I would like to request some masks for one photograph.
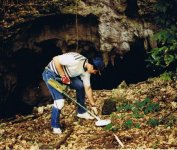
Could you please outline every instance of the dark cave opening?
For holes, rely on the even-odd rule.
[[[56,42],[55,38],[50,40],[44,41],[40,43],[37,45],[43,49],[41,53],[37,53],[30,49],[22,49],[15,53],[12,57],[10,61],[12,64],[13,62],[16,67],[16,71],[18,83],[16,86],[15,90],[13,92],[4,103],[1,103],[0,108],[0,117],[5,117],[12,116],[15,114],[27,114],[31,113],[33,108],[37,103],[33,105],[29,105],[28,102],[21,100],[25,97],[26,101],[30,98],[35,98],[33,99],[41,98],[38,89],[39,83],[42,79],[42,73],[45,67],[49,62],[52,58],[52,57],[56,55],[61,54],[61,50],[57,47],[56,46]],[[29,90],[36,91],[35,94],[37,95],[29,95],[32,94],[27,91]],[[24,93],[29,93],[26,97]],[[26,88],[28,87],[32,88],[30,89]]]
[[[42,48],[42,51],[38,53],[35,52],[35,51],[28,49],[22,49],[15,53],[13,57],[12,55],[13,60],[16,64],[17,68],[17,72],[19,83],[23,86],[21,87],[25,86],[31,82],[33,82],[32,83],[41,79],[41,75],[44,68],[52,57],[56,55],[61,54],[61,50],[56,46],[56,42],[55,39],[51,39],[51,40],[44,41],[40,43],[38,43],[38,46]]]
[[[152,68],[147,68],[147,64],[146,60],[147,56],[146,52],[144,48],[143,39],[137,39],[135,43],[131,44],[131,49],[128,53],[123,56],[125,57],[120,57],[120,55],[116,55],[115,60],[115,62],[114,67],[110,61],[109,62],[107,66],[103,71],[101,76],[96,76],[92,77],[93,88],[96,89],[108,89],[110,90],[117,87],[122,81],[125,81],[127,84],[136,83],[146,80],[147,78],[158,74],[158,72],[153,72]]]

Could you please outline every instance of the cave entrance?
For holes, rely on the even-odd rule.
[[[0,117],[12,116],[19,113],[22,114],[26,114],[31,112],[34,106],[38,104],[41,97],[39,89],[39,83],[42,79],[42,73],[45,67],[49,62],[52,58],[54,56],[61,54],[61,49],[56,46],[56,39],[49,39],[51,40],[44,41],[40,43],[37,43],[38,47],[42,48],[42,51],[39,51],[39,53],[36,53],[35,50],[29,49],[21,49],[17,52],[12,55],[9,62],[13,64],[14,65],[16,69],[15,70],[16,77],[18,82],[13,92],[8,98],[5,103],[1,103],[0,108],[1,112],[0,113]]]
[[[17,67],[17,71],[19,82],[23,84],[24,85],[29,85],[27,84],[31,82],[35,82],[35,80],[37,80],[41,79],[41,74],[44,68],[49,62],[49,60],[51,60],[53,56],[60,54],[61,54],[61,49],[56,46],[56,39],[50,39],[37,44],[42,50],[43,51],[36,52],[35,50],[29,49],[22,49],[15,53],[14,54],[12,58],[13,58],[13,62],[15,62]]]
[[[127,54],[126,53],[122,59],[118,54],[117,54],[115,58],[114,64],[113,66],[110,60],[107,66],[102,73],[101,77],[96,76],[92,77],[93,88],[96,89],[111,89],[115,88],[123,81],[124,81],[128,84],[135,83],[146,80],[152,74],[151,70],[147,69],[146,54],[146,52],[144,48],[144,40],[142,39],[137,39],[136,42],[131,44],[130,46],[130,50]]]

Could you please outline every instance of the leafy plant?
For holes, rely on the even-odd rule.
[[[176,14],[174,10],[176,10],[177,1],[175,0],[168,1],[164,0],[158,0],[156,6],[155,4],[155,9],[157,12],[156,21],[157,25],[161,27],[161,29],[155,34],[154,39],[157,40],[158,46],[158,47],[151,50],[148,61],[152,64],[156,66],[164,68],[168,68],[171,64],[175,64],[175,63],[177,60],[177,41],[176,22],[176,18],[177,20]]]
[[[149,103],[145,109],[144,110],[144,114],[146,114],[159,111],[160,109],[159,103]]]
[[[107,130],[111,130],[111,129],[113,126],[112,122],[111,124],[106,125],[105,128]]]
[[[151,100],[148,98],[146,98],[142,101],[136,101],[135,104],[137,108],[141,110],[149,103],[150,103]]]
[[[146,114],[154,112],[161,110],[160,109],[159,103],[155,103],[150,100],[152,99],[146,98],[142,101],[137,101],[135,102],[135,106],[136,106],[138,110],[139,108],[139,110],[144,112],[144,114]],[[132,112],[134,112],[134,115],[138,115],[139,113],[136,109]],[[142,113],[141,116],[143,116]]]
[[[122,113],[118,115],[113,113],[114,114],[111,114],[112,119],[119,119],[123,120],[122,126],[121,124],[120,127],[116,126],[117,125],[110,124],[105,127],[106,130],[117,131],[119,128],[130,129],[134,127],[137,128],[141,128],[141,125],[139,123],[135,123],[133,122],[133,118],[138,119],[142,118],[146,115],[150,113],[152,113],[156,112],[160,110],[160,106],[159,103],[156,103],[154,102],[149,98],[148,97],[141,101],[136,100],[134,103],[127,102],[129,101],[123,102],[118,106],[116,108],[118,112],[120,112]],[[147,121],[147,125],[148,124],[151,126],[155,126],[159,124],[161,122],[155,119],[151,119]],[[129,115],[129,119],[127,119],[126,111]],[[125,118],[126,116],[126,119],[123,118]]]
[[[127,102],[123,102],[121,105],[116,107],[116,109],[118,112],[129,111],[133,110],[134,108],[134,104],[131,104]]]
[[[160,79],[167,81],[172,80],[173,74],[172,72],[164,72],[164,73],[160,75]]]
[[[132,104],[128,103],[127,102],[122,104],[122,105],[116,107],[117,111],[120,112],[132,111],[133,112],[132,117],[137,118],[142,118],[144,115],[141,113],[139,112],[143,111],[145,115],[146,114],[153,112],[159,111],[160,107],[158,103],[155,103],[150,100],[152,99],[146,98],[142,101],[136,101],[136,102]]]
[[[113,131],[113,132],[118,130],[120,128],[116,125],[113,125],[112,123],[110,124],[109,124],[105,126],[105,130]]]
[[[126,129],[131,129],[133,126],[133,121],[131,120],[127,120],[123,123],[123,127]]]
[[[139,123],[137,123],[136,122],[135,127],[140,129],[141,127]]]
[[[148,124],[153,127],[157,126],[158,124],[159,126],[159,121],[156,119],[151,119],[151,118],[147,121],[147,125]]]
[[[131,111],[133,109],[134,105],[132,104],[128,104],[124,106],[124,110],[127,111]]]

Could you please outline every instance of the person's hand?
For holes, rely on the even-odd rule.
[[[61,77],[61,79],[62,83],[66,84],[70,84],[70,80],[69,77],[68,77],[65,75]]]
[[[94,106],[92,106],[90,107],[91,111],[92,112],[96,115],[98,115],[98,111],[96,107]]]

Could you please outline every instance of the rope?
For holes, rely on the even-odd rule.
[[[76,23],[75,21],[76,25],[76,53],[78,50],[78,0],[76,0]]]

